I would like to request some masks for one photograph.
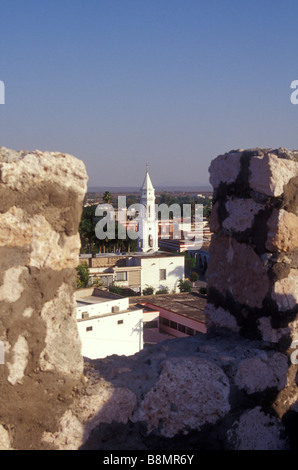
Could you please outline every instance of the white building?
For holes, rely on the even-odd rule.
[[[141,255],[132,256],[127,259],[127,266],[132,267],[139,267],[140,271],[140,290],[141,292],[148,287],[153,287],[154,291],[164,289],[168,290],[169,293],[178,291],[178,285],[180,279],[184,280],[185,262],[184,256],[175,255],[170,253],[160,252],[155,252],[151,253],[145,253]]]
[[[140,198],[141,210],[140,217],[139,228],[138,251],[144,252],[153,251],[158,251],[158,221],[155,208],[155,191],[150,178],[147,164],[145,178],[142,187],[140,191]]]
[[[148,287],[153,287],[154,291],[165,289],[169,292],[176,292],[178,288],[179,279],[184,279],[184,258],[180,256],[175,256],[159,251],[158,242],[158,221],[155,204],[155,190],[151,181],[147,164],[145,178],[140,193],[140,201],[141,205],[144,209],[140,219],[138,247],[138,251],[143,253],[137,256],[132,256],[127,262],[127,266],[136,266],[140,267],[140,290],[141,292]]]
[[[151,287],[156,291],[166,289],[169,293],[178,292],[179,281],[184,280],[185,274],[185,259],[182,255],[167,252],[159,251],[158,244],[158,221],[155,208],[155,191],[150,178],[147,165],[145,178],[140,193],[140,198],[141,212],[138,218],[139,222],[138,233],[138,251],[134,253],[117,254],[113,253],[98,254],[93,258],[91,254],[87,260],[86,255],[80,258],[82,262],[87,262],[89,266],[90,277],[94,280],[99,279],[106,288],[113,283],[121,287],[127,287],[138,293],[143,293],[144,289]]]
[[[82,355],[90,359],[94,359],[103,358],[113,354],[129,356],[139,352],[143,347],[143,310],[138,308],[129,307],[129,299],[98,289],[90,289],[76,291],[77,311],[77,320],[78,330],[82,345]]]
[[[81,258],[81,262],[88,262],[91,281],[100,280],[106,288],[113,283],[121,287],[129,288],[138,293],[142,293],[144,289],[150,286],[157,290],[166,289],[170,292],[178,292],[178,285],[180,279],[184,280],[185,274],[185,259],[183,255],[158,251],[160,252],[115,254],[108,253],[104,254],[100,254],[93,258]]]

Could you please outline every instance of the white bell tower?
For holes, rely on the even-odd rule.
[[[145,252],[154,251],[158,251],[158,221],[156,216],[155,207],[155,191],[150,178],[148,170],[148,163],[146,166],[146,173],[143,185],[140,191],[140,202],[141,206],[139,228],[138,251]]]

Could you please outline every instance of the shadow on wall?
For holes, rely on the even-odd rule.
[[[159,431],[165,426],[161,418],[156,432],[148,433],[148,423],[139,418],[138,411],[147,394],[154,390],[159,379],[164,361],[173,358],[179,359],[183,356],[195,356],[195,352],[198,346],[198,340],[191,337],[192,341],[185,342],[188,338],[180,338],[176,340],[166,340],[154,346],[150,346],[133,356],[128,357],[120,356],[111,356],[105,359],[92,361],[85,359],[86,373],[92,371],[105,381],[104,393],[110,392],[108,400],[91,420],[85,428],[84,443],[79,450],[182,450],[188,449],[193,450],[198,449],[198,432],[189,430],[187,435],[182,432],[171,438],[164,437]],[[170,403],[171,413],[175,414],[175,407]],[[153,405],[152,414],[156,413],[156,409]]]
[[[292,359],[297,356],[292,346],[290,323],[295,320],[298,309],[297,303],[292,311],[274,312],[274,322],[279,324],[274,343],[245,338],[224,328],[212,333],[201,334],[188,338],[172,339],[147,348],[133,356],[111,356],[104,359],[91,361],[85,358],[85,371],[90,383],[98,384],[101,380],[101,386],[92,390],[92,385],[88,393],[102,398],[98,413],[87,423],[85,430],[84,443],[79,450],[234,450],[238,449],[267,450],[284,450],[281,438],[285,429],[291,447],[296,446],[298,431],[298,406],[294,398],[298,396],[296,383],[297,365]],[[165,361],[174,359],[183,364],[183,358],[191,358],[196,362],[202,355],[202,364],[211,363],[229,379],[229,411],[218,417],[215,424],[206,423],[195,429],[188,426],[180,430],[172,437],[166,437],[164,430],[168,421],[164,413],[164,399],[153,393],[155,401],[151,403],[146,402],[146,413],[142,415],[140,408],[144,409],[145,397],[157,390]],[[266,370],[253,370],[252,378],[257,384],[253,393],[237,384],[237,367],[251,355],[252,360],[256,357],[266,359]],[[263,437],[268,432],[268,439],[257,439],[258,429],[253,429],[250,439],[236,437],[235,429],[241,429],[241,419],[254,410],[258,411],[260,418],[260,432]],[[176,393],[182,393],[177,387],[174,373],[172,386],[162,392],[168,394],[168,419],[172,420],[179,416],[179,410],[173,398]],[[270,358],[283,357],[283,364],[288,364],[281,373],[273,364],[271,369]],[[192,411],[196,414],[197,401],[193,400],[188,396],[187,403],[181,403],[181,407],[194,407]],[[155,415],[156,427],[149,433],[146,417]],[[212,393],[211,386],[202,398],[207,411]],[[194,384],[186,381],[186,393]],[[221,382],[220,389],[215,393],[219,393],[228,385]],[[285,296],[281,296],[276,302],[285,302]],[[292,397],[292,404],[287,407],[288,397]],[[274,376],[274,387],[270,382],[269,377]],[[287,295],[286,301],[297,302]],[[272,437],[276,428],[276,443]],[[261,420],[266,417],[268,423],[264,424]],[[260,384],[260,380],[264,382],[264,389]],[[160,406],[160,413],[158,420],[158,410]],[[288,372],[288,382],[285,380]],[[280,420],[282,424],[279,430]]]
[[[180,266],[177,266],[177,267],[173,269],[174,270],[168,272],[168,276],[173,276],[182,278],[183,270],[184,269]]]

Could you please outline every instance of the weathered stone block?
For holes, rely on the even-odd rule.
[[[244,359],[239,363],[235,379],[236,385],[241,389],[246,390],[248,394],[265,391],[267,389],[276,388],[278,391],[285,387],[287,379],[288,365],[287,357],[283,354],[280,353],[270,354],[263,353],[258,356],[251,358]]]
[[[74,299],[75,280],[80,244],[78,229],[84,196],[87,188],[87,177],[84,164],[74,157],[58,153],[44,152],[17,152],[1,147],[0,152],[0,299],[1,306],[0,325],[0,337],[5,349],[5,363],[0,366],[2,394],[0,398],[0,419],[2,447],[7,449],[8,443],[14,449],[45,448],[41,438],[45,429],[55,429],[61,417],[70,404],[75,388],[80,387],[83,370],[83,361],[76,321],[76,305]]]
[[[264,210],[264,205],[257,203],[251,199],[233,198],[229,197],[225,205],[225,207],[228,213],[228,217],[223,221],[222,226],[226,229],[230,231],[237,232],[242,232],[252,227],[253,222],[256,214],[258,214],[263,208]]]
[[[221,182],[227,183],[228,184],[236,181],[238,175],[240,170],[241,164],[241,151],[233,151],[219,156],[211,162],[209,169],[210,175],[210,182],[213,187],[217,188]]]
[[[271,318],[269,317],[261,317],[258,321],[258,330],[261,334],[262,339],[267,342],[273,343],[277,343],[284,337],[288,337],[293,334],[295,329],[293,329],[289,326],[288,326],[284,328],[273,328],[271,324]]]
[[[208,303],[206,306],[204,313],[206,317],[206,323],[207,329],[218,328],[216,327],[222,328],[226,328],[234,332],[240,332],[240,327],[238,326],[236,318],[228,311],[220,307],[216,307],[212,304]]]
[[[262,411],[261,407],[257,406],[253,409],[245,412],[240,416],[239,420],[235,422],[229,431],[228,434],[229,441],[233,443],[232,447],[235,450],[269,450],[273,451],[289,449],[289,443],[283,436],[284,431],[281,424],[277,418]]]
[[[274,209],[267,223],[268,227],[268,234],[266,244],[266,249],[271,252],[278,252],[282,251],[286,252],[296,250],[298,249],[298,217],[294,214],[286,211],[282,209]]]
[[[145,421],[148,426],[148,432],[161,427],[161,436],[172,437],[179,433],[194,429],[199,430],[204,424],[214,424],[230,410],[229,395],[230,388],[228,379],[222,370],[214,363],[193,357],[188,359],[168,359],[162,365],[162,370],[158,381],[153,389],[148,392],[133,419],[135,421]]]
[[[265,154],[258,156],[253,156],[250,163],[250,173],[249,182],[252,190],[257,191],[266,195],[277,197],[282,195],[284,190],[284,186],[288,184],[290,180],[298,175],[298,161],[278,157],[275,153],[266,152]]]
[[[254,307],[261,308],[264,300],[268,293],[269,287],[269,280],[266,269],[261,260],[250,245],[239,243],[230,236],[221,236],[223,237],[214,238],[211,244],[209,253],[210,255],[208,268],[206,275],[208,286],[215,289],[224,296],[228,293],[233,296],[235,301],[250,307]]]
[[[298,302],[298,269],[291,269],[288,276],[279,280],[275,282],[273,289],[272,295],[272,299],[276,302],[280,311],[285,311],[294,309]]]

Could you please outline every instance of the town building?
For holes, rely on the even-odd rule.
[[[139,219],[139,230],[138,247],[138,251],[145,253],[149,251],[153,251],[154,252],[158,251],[158,221],[155,209],[155,191],[151,181],[147,164],[145,178],[142,187],[140,191],[140,199],[141,211]]]
[[[129,305],[129,299],[103,290],[90,288],[76,291],[77,313],[77,322],[78,330],[82,346],[82,355],[87,358],[92,359],[103,358],[115,354],[129,356],[134,354],[143,349],[143,309],[141,308]]]
[[[144,344],[153,344],[165,339],[180,337],[194,336],[198,333],[206,333],[206,321],[204,311],[206,303],[206,297],[194,293],[185,293],[173,295],[158,295],[138,297],[130,297],[130,305],[143,309],[143,319],[144,317],[143,330]]]
[[[77,325],[82,347],[82,355],[86,358],[93,360],[114,355],[131,356],[148,346],[166,340],[182,337],[193,336],[199,333],[206,333],[204,309],[207,300],[202,296],[195,294],[158,295],[135,297],[125,297],[96,288],[88,288],[76,291],[77,313]]]
[[[89,265],[90,281],[91,284],[101,282],[104,287],[108,287],[113,284],[130,289],[137,293],[142,294],[145,288],[152,287],[154,292],[161,290],[169,292],[178,292],[180,280],[184,280],[185,274],[185,258],[178,253],[172,253],[164,251],[160,251],[158,245],[158,222],[155,211],[155,191],[149,173],[147,165],[144,181],[140,191],[140,202],[141,212],[138,218],[138,247],[137,252],[129,253],[101,253],[94,255],[80,255],[80,264],[85,262]]]
[[[185,257],[176,253],[159,252],[139,253],[135,253],[113,254],[114,253],[98,254],[94,257],[85,255],[80,258],[80,264],[85,262],[89,265],[90,280],[90,284],[100,281],[104,287],[108,287],[113,284],[130,289],[137,293],[141,294],[145,288],[152,287],[154,291],[161,290],[166,290],[169,292],[178,292],[179,282],[180,279],[184,280],[185,264]]]

